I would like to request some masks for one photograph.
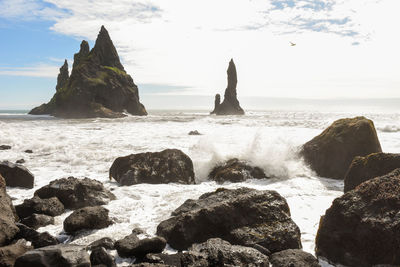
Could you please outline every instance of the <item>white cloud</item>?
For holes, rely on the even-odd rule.
[[[400,4],[399,0],[303,0],[299,1],[283,0],[134,0],[83,0],[79,1],[59,0],[47,0],[58,14],[47,13],[55,22],[53,30],[60,33],[94,40],[102,24],[108,29],[127,70],[138,83],[150,83],[189,87],[184,93],[207,94],[223,93],[226,83],[226,70],[229,59],[233,57],[236,63],[238,72],[238,95],[284,96],[297,97],[377,97],[400,96],[400,55],[397,47],[400,40],[394,29],[400,22],[400,18],[397,14]],[[289,40],[298,44],[294,47],[289,46]],[[35,1],[31,0],[30,4],[34,7]]]
[[[59,66],[50,65],[46,64],[39,64],[35,66],[25,67],[0,67],[0,75],[16,76],[35,77],[44,77],[53,78],[57,76],[59,71]]]

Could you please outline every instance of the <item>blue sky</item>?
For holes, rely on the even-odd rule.
[[[400,97],[400,57],[398,51],[399,37],[394,33],[400,21],[396,11],[400,8],[400,1],[392,0],[234,0],[133,0],[85,0],[79,1],[57,0],[0,0],[0,32],[2,39],[0,46],[0,109],[11,108],[29,108],[48,101],[54,93],[57,73],[64,59],[68,59],[71,67],[73,54],[77,52],[82,39],[87,39],[92,47],[101,25],[105,25],[111,35],[125,68],[139,86],[140,95],[151,105],[152,97],[157,98],[167,95],[194,96],[199,95],[211,97],[216,93],[222,93],[226,85],[226,69],[230,58],[234,58],[238,72],[238,96],[249,97],[336,98],[341,97],[364,98],[387,98]],[[296,42],[296,47],[290,47],[290,42]]]

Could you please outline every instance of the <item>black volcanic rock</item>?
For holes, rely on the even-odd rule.
[[[94,207],[87,207],[76,210],[70,215],[65,219],[63,224],[65,232],[70,233],[74,233],[81,230],[96,229],[101,229],[107,227],[113,223],[109,216],[109,210],[101,206],[96,206]]]
[[[28,217],[35,213],[38,214],[42,214],[50,216],[56,216],[61,215],[64,211],[64,206],[57,197],[53,197],[44,199],[35,196],[30,199],[25,199],[23,203],[15,206],[16,211],[18,215],[21,219]]]
[[[7,186],[14,187],[33,188],[34,182],[34,177],[33,175],[28,169],[21,165],[12,163],[7,161],[2,161],[4,162],[0,162],[0,173],[4,178],[6,182]]]
[[[211,112],[211,114],[222,115],[244,115],[244,110],[240,106],[237,96],[236,88],[237,84],[237,77],[236,68],[232,58],[231,60],[227,71],[228,79],[228,85],[225,91],[224,100],[220,105],[220,96],[218,93],[215,97],[215,104],[214,111]]]
[[[312,255],[311,254],[301,250],[297,249],[289,249],[272,254],[271,259],[271,261],[272,267],[321,267],[316,258]]]
[[[210,180],[214,180],[218,183],[223,183],[227,181],[232,182],[242,182],[248,179],[261,179],[268,178],[264,172],[261,168],[257,167],[250,166],[247,162],[241,161],[236,158],[234,158],[227,161],[221,165],[216,167],[212,170],[208,176]]]
[[[127,112],[133,115],[147,115],[145,108],[139,101],[138,89],[131,77],[125,71],[121,63],[117,52],[106,29],[102,26],[93,49],[89,53],[89,47],[86,41],[82,42],[80,51],[74,57],[75,60],[72,71],[71,76],[64,82],[67,72],[66,64],[60,69],[59,82],[57,85],[57,91],[49,103],[37,107],[30,111],[30,114],[35,115],[49,114],[57,117],[70,118],[86,118],[97,117],[116,118],[125,116],[123,112]]]
[[[60,69],[60,71],[58,75],[57,80],[56,90],[57,92],[64,87],[67,83],[69,77],[69,73],[67,60],[65,60],[63,65]]]

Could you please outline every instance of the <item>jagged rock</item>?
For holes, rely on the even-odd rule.
[[[0,174],[0,247],[8,244],[15,236],[19,231],[19,230],[15,223],[18,219],[12,201],[10,197],[6,191],[6,183],[3,177]]]
[[[34,198],[29,199],[25,199],[23,203],[15,206],[16,211],[19,217],[22,218],[28,217],[35,213],[38,214],[43,214],[51,216],[56,216],[61,215],[64,211],[64,206],[57,197],[53,197],[45,199],[42,199],[36,196],[32,197]]]
[[[26,168],[24,166],[15,164],[8,161],[4,161],[0,163],[0,173],[4,178],[6,182],[7,186],[14,187],[34,188],[33,187],[34,181],[34,177],[32,173]]]
[[[364,182],[373,178],[387,174],[397,168],[400,168],[400,154],[382,153],[374,153],[364,157],[355,157],[350,166],[345,176],[344,183],[344,192],[354,189],[358,185]]]
[[[42,214],[38,214],[34,213],[28,217],[22,219],[21,222],[22,223],[29,227],[34,228],[32,229],[37,229],[44,226],[51,224],[54,224],[54,218],[50,216]]]
[[[35,192],[35,195],[43,199],[47,198],[56,197],[60,200],[66,209],[75,209],[90,206],[95,206],[108,204],[109,201],[115,199],[115,197],[110,191],[105,188],[101,182],[89,178],[79,179],[72,177],[68,177],[51,181],[50,184],[43,187],[39,189]]]
[[[312,255],[311,254],[298,249],[289,249],[272,254],[271,258],[270,259],[272,266],[273,267],[320,267],[320,265],[317,259]]]
[[[201,135],[201,133],[196,130],[192,131],[191,131],[187,134],[190,135]]]
[[[233,244],[247,246],[251,247],[256,244],[266,248],[273,253],[279,251],[292,248],[301,248],[300,231],[297,225],[291,220],[289,208],[285,199],[275,191],[259,191],[254,189],[242,188],[231,190],[221,188],[213,192],[204,194],[197,200],[188,200],[179,207],[172,213],[172,217],[160,223],[157,228],[157,235],[164,237],[170,246],[176,249],[181,250],[187,249],[191,244],[204,242],[210,238],[219,237]]]
[[[57,79],[56,91],[58,92],[61,89],[67,84],[69,77],[68,63],[67,60],[65,60],[63,66],[60,68],[59,73]]]
[[[219,183],[223,183],[227,181],[232,182],[240,182],[244,181],[248,179],[262,179],[267,177],[262,169],[258,167],[253,167],[249,165],[245,162],[241,161],[236,158],[229,160],[220,166],[215,167],[208,176],[210,180],[213,180]]]
[[[109,171],[110,179],[113,178],[122,185],[130,185],[142,183],[156,184],[165,183],[171,183],[194,184],[195,182],[192,160],[182,151],[175,149],[167,149],[160,152],[151,152],[135,154],[117,158],[113,163]]]
[[[33,247],[29,246],[26,241],[27,240],[20,239],[22,240],[19,240],[15,243],[7,246],[1,247],[0,248],[0,267],[13,267],[15,262],[17,258],[21,256],[28,251],[33,249]]]
[[[37,266],[44,267],[91,267],[90,259],[88,254],[83,246],[59,244],[59,245],[50,246],[29,251],[17,259],[15,263],[15,267]]]
[[[11,148],[11,146],[7,145],[0,145],[0,150],[10,150]]]
[[[389,174],[369,180],[361,184],[353,190],[349,191],[342,196],[334,200],[331,206],[321,219],[316,239],[316,252],[317,256],[325,258],[334,263],[338,263],[348,266],[369,266],[381,264],[388,264],[399,266],[400,262],[400,241],[400,169],[397,169]]]
[[[109,210],[101,206],[96,206],[94,207],[87,207],[76,210],[64,220],[63,227],[64,225],[64,230],[68,233],[74,233],[81,230],[94,229],[101,229],[107,227],[113,223],[109,217]]]
[[[116,267],[116,265],[115,260],[113,256],[107,253],[107,251],[102,247],[100,247],[93,250],[90,256],[90,261],[93,267],[94,266],[99,265],[107,267]]]
[[[382,151],[374,125],[372,121],[363,117],[341,119],[336,121],[319,135],[315,137],[310,141],[303,145],[299,154],[304,157],[305,161],[319,176],[324,177],[338,179],[344,179],[345,174],[355,156],[365,156],[369,154]]]
[[[135,234],[131,234],[120,240],[116,241],[115,246],[118,253],[121,257],[130,257],[143,258],[146,254],[151,253],[159,253],[163,251],[166,245],[166,239],[159,237],[147,238],[140,240]]]
[[[59,241],[54,237],[47,232],[43,232],[41,233],[21,223],[16,223],[17,227],[19,228],[19,232],[16,236],[17,239],[24,239],[31,242],[34,248],[39,248],[59,244]]]
[[[115,241],[112,239],[107,237],[103,237],[105,238],[102,238],[93,242],[87,246],[87,249],[92,250],[96,249],[97,248],[102,247],[106,249],[112,250],[114,249],[114,245]]]
[[[222,115],[244,115],[244,111],[240,106],[237,96],[236,88],[237,84],[237,77],[236,68],[232,58],[231,60],[227,71],[228,79],[228,85],[226,89],[223,102],[219,104],[220,100],[220,96],[217,94],[215,97],[215,104],[214,111],[211,112],[211,114]]]
[[[133,81],[130,75],[126,73],[121,63],[117,52],[106,29],[102,26],[94,47],[90,52],[87,42],[82,42],[80,51],[74,57],[76,61],[73,66],[71,75],[56,92],[50,102],[42,105],[31,110],[29,114],[36,115],[49,114],[57,117],[70,118],[88,118],[95,117],[118,118],[126,116],[123,112],[127,112],[133,115],[147,115],[145,108],[139,101],[138,88]]]

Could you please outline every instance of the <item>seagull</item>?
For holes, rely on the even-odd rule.
[[[291,47],[292,46],[296,46],[296,44],[292,42],[290,42]]]

